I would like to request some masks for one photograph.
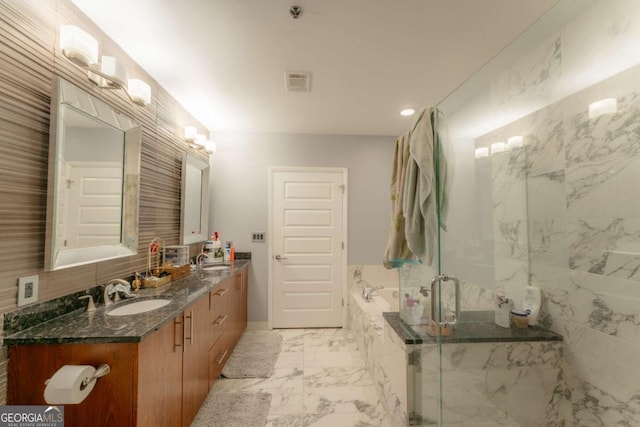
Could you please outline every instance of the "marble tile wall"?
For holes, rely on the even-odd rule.
[[[561,425],[560,407],[556,395],[564,390],[557,386],[558,378],[562,376],[562,344],[558,342],[522,342],[518,343],[494,343],[448,344],[442,347],[442,383],[443,426],[518,426],[525,427]],[[436,423],[438,411],[438,346],[425,344],[421,346],[422,358],[422,415],[426,424]]]
[[[384,321],[381,310],[373,304],[366,304],[360,300],[356,289],[355,292],[350,292],[348,301],[348,326],[357,342],[357,346],[363,357],[367,370],[371,376],[380,400],[388,415],[393,421],[393,425],[407,425],[408,420],[407,387],[407,370],[406,349],[404,344],[397,335]]]
[[[492,157],[494,192],[497,284],[508,280],[507,288],[516,299],[524,285],[529,283],[543,290],[542,324],[564,336],[564,390],[557,391],[557,410],[569,425],[640,425],[640,345],[640,185],[640,83],[640,66],[625,67],[640,60],[639,54],[628,52],[629,41],[640,38],[640,25],[629,17],[640,16],[640,5],[627,1],[612,1],[608,9],[598,2],[562,31],[558,38],[550,39],[546,49],[536,49],[520,70],[536,58],[549,62],[532,68],[528,76],[513,70],[495,85],[495,89],[504,91],[504,102],[519,94],[519,101],[559,92],[584,77],[585,67],[606,77],[600,82],[570,95],[477,140],[479,145],[511,135],[525,135],[525,156],[515,152]],[[618,109],[616,113],[589,119],[588,103],[615,96]],[[611,63],[600,66],[586,59],[596,49],[624,70],[610,77]],[[509,205],[511,190],[522,180],[525,186],[524,216],[516,203]],[[543,89],[536,70],[550,70],[559,75],[549,77],[548,87]],[[520,270],[519,259],[527,269]]]
[[[556,129],[561,141],[557,151],[564,161],[542,168],[543,160],[532,155],[528,191],[530,211],[529,230],[531,244],[531,282],[544,291],[543,323],[564,336],[567,378],[567,395],[571,397],[571,420],[579,425],[638,425],[640,421],[640,374],[634,367],[640,363],[640,206],[640,189],[637,184],[640,177],[640,67],[635,67],[567,98],[549,108],[561,112],[541,126],[540,133],[548,133],[551,126]],[[590,119],[586,103],[612,96],[618,98],[618,112]],[[540,151],[544,140],[538,138],[532,141],[531,150]]]

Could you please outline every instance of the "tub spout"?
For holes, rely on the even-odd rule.
[[[370,302],[375,291],[385,288],[382,286],[378,286],[380,287],[365,288],[364,287],[362,291],[362,295],[363,299],[367,302]]]

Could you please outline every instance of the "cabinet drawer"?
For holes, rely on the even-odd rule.
[[[210,310],[209,314],[211,334],[211,343],[215,344],[226,331],[230,322],[228,310],[228,299],[230,292],[229,288],[223,286],[210,293]]]
[[[229,346],[229,341],[227,338],[227,334],[223,334],[211,348],[209,351],[209,388],[211,388],[216,380],[217,380],[224,366],[230,355],[232,350]]]
[[[228,311],[228,301],[230,293],[230,288],[226,286],[222,286],[214,291],[210,291],[210,310],[212,323],[216,319],[218,314],[226,314]]]
[[[225,333],[229,324],[230,319],[227,313],[224,314],[220,313],[213,321],[211,325],[212,343],[216,343]]]

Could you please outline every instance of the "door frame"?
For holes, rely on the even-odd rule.
[[[273,261],[274,257],[273,240],[273,215],[274,175],[278,172],[304,172],[315,173],[320,172],[341,173],[344,187],[342,212],[343,220],[343,224],[342,228],[344,247],[342,250],[342,265],[343,269],[342,274],[342,328],[346,328],[347,324],[347,309],[348,297],[347,292],[348,288],[347,284],[348,250],[348,168],[344,167],[296,167],[276,166],[268,168],[268,223],[267,234],[268,238],[267,253],[268,281],[268,308],[267,329],[273,329],[272,323],[273,297]]]

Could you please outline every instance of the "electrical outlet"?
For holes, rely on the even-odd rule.
[[[255,242],[264,242],[265,240],[265,232],[252,232],[252,241]]]
[[[21,306],[37,302],[38,296],[38,275],[33,275],[19,278],[18,285],[18,306]]]

